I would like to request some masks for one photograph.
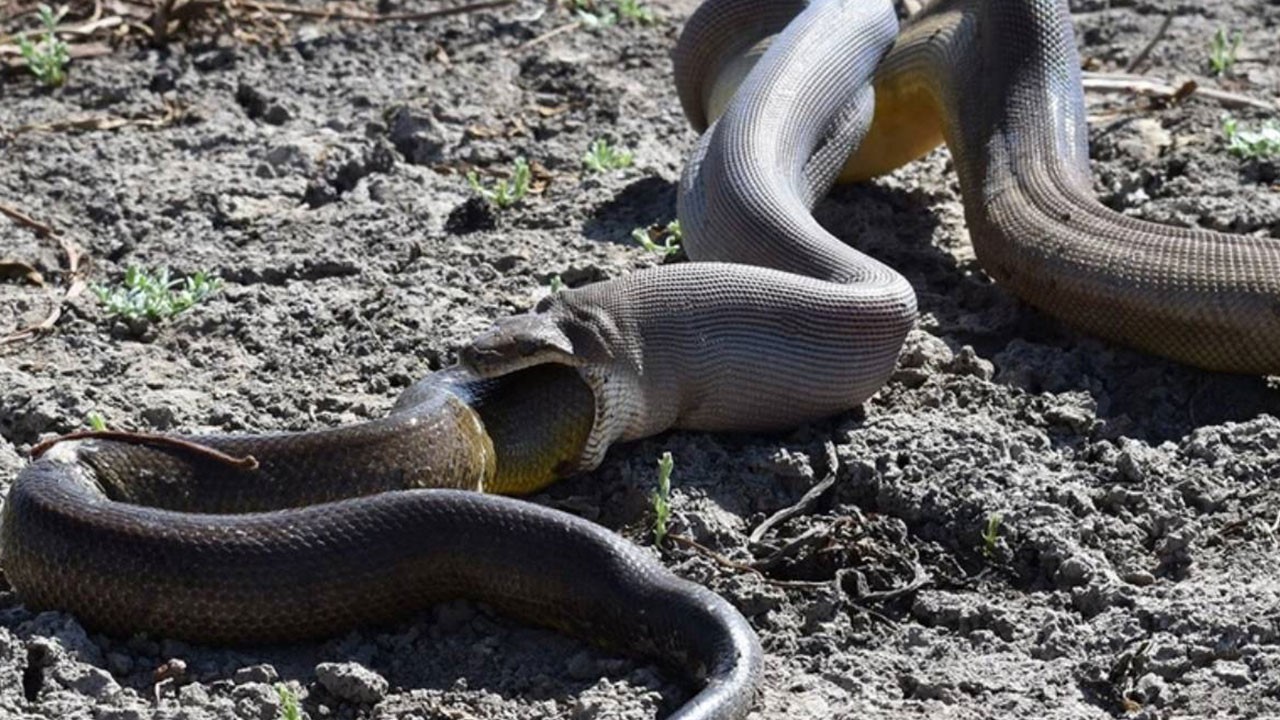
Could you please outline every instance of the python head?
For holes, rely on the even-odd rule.
[[[543,299],[530,313],[503,318],[460,350],[460,363],[482,378],[495,378],[538,365],[552,363],[581,368],[607,365],[615,356],[610,348],[611,340],[617,334],[612,321],[606,312],[587,303],[573,302],[574,291],[566,291]]]

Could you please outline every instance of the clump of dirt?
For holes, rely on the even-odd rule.
[[[1214,375],[1124,350],[1074,332],[1020,303],[984,276],[969,247],[949,155],[943,150],[868,186],[838,188],[816,213],[840,237],[902,271],[919,291],[922,318],[889,385],[861,410],[773,437],[672,433],[615,449],[602,467],[533,499],[600,522],[644,544],[657,456],[675,455],[674,527],[718,556],[674,544],[661,555],[677,572],[721,592],[752,621],[769,655],[758,717],[1235,717],[1280,715],[1280,556],[1275,549],[1280,500],[1280,391],[1274,379]],[[538,39],[574,20],[565,10],[529,4],[422,22],[363,25],[304,18],[277,48],[224,39],[125,51],[74,63],[66,86],[47,91],[19,74],[0,75],[0,201],[50,225],[84,250],[90,283],[118,283],[129,265],[215,271],[226,281],[222,292],[171,320],[139,328],[112,322],[89,291],[70,299],[53,333],[0,350],[0,485],[9,483],[39,439],[83,428],[91,411],[118,427],[179,432],[307,429],[377,417],[419,376],[453,361],[456,349],[497,318],[530,308],[558,280],[574,287],[662,261],[636,246],[630,231],[674,219],[676,181],[693,139],[674,98],[668,54],[691,3],[654,2],[658,22],[575,27]],[[30,613],[12,592],[0,594],[0,715],[114,718],[275,718],[282,710],[277,683],[293,689],[309,717],[653,718],[671,711],[691,690],[660,667],[515,624],[469,602],[436,607],[400,624],[295,647],[240,649],[197,647],[163,638],[100,637],[62,613]],[[1274,167],[1228,155],[1220,130],[1223,107],[1196,97],[1169,106],[1123,94],[1089,95],[1096,192],[1111,207],[1150,220],[1280,237]],[[1071,4],[1086,64],[1103,72],[1124,69],[1172,12],[1172,23],[1143,66],[1151,77],[1182,79],[1274,101],[1280,92],[1280,6],[1258,0],[1195,5],[1080,0]],[[39,321],[61,288],[67,261],[58,244],[0,216],[0,258],[18,258],[44,277],[44,289],[15,273],[0,277],[0,330]],[[532,193],[505,210],[477,201],[466,172],[487,183],[506,177],[518,157],[531,163]],[[1219,26],[1245,33],[1236,64],[1223,78],[1207,78],[1208,41]],[[580,157],[598,137],[634,151],[633,167],[601,174],[585,171]],[[829,489],[751,544],[751,530],[831,477]],[[84,115],[164,121],[82,129],[62,123]],[[1260,111],[1231,110],[1244,124],[1261,121]]]

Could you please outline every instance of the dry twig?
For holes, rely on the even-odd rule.
[[[16,343],[50,330],[61,316],[65,304],[79,296],[86,287],[83,257],[78,247],[72,242],[56,232],[53,227],[30,216],[10,206],[0,205],[0,213],[17,223],[30,229],[42,238],[49,237],[55,239],[60,245],[66,258],[67,268],[65,272],[66,288],[60,296],[47,287],[44,287],[50,298],[50,308],[44,317],[38,321],[0,336],[0,346]]]
[[[1166,15],[1162,23],[1153,37],[1133,59],[1125,66],[1125,73],[1133,73],[1148,57],[1157,44],[1162,40],[1172,23],[1174,16],[1174,12],[1170,11]]]
[[[797,502],[774,513],[753,530],[748,539],[749,544],[758,544],[767,532],[774,527],[793,517],[809,512],[817,503],[835,484],[837,476],[836,470],[831,470],[824,479],[809,489]]]
[[[574,21],[559,26],[548,31],[516,47],[516,51],[525,51],[541,43],[563,34],[570,32],[578,28],[583,24],[579,21]]]
[[[47,224],[37,220],[16,208],[6,205],[0,203],[0,215],[4,215],[15,222],[32,230],[40,237],[54,236],[56,233],[53,227]]]
[[[1217,102],[1225,108],[1240,108],[1245,107],[1280,112],[1280,105],[1273,101],[1266,101],[1240,94],[1201,86],[1193,80],[1188,80],[1179,85],[1170,84],[1138,75],[1111,73],[1082,72],[1084,89],[1093,92],[1119,92],[1145,96],[1150,96],[1173,102],[1178,102],[1193,95]]]
[[[21,125],[6,131],[0,129],[0,136],[7,135],[11,137],[30,132],[107,131],[129,126],[151,128],[167,127],[183,117],[185,109],[175,103],[166,103],[163,114],[155,117],[139,117],[131,118],[108,115],[93,115],[75,116],[50,122]]]

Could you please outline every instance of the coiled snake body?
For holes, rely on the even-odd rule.
[[[808,212],[839,175],[853,180],[890,169],[946,139],[959,172],[969,230],[981,262],[994,279],[1048,312],[1107,338],[1211,369],[1280,373],[1280,244],[1271,240],[1157,226],[1114,214],[1089,197],[1085,123],[1076,51],[1064,0],[941,0],[898,35],[889,0],[711,0],[692,16],[675,53],[678,91],[688,118],[704,134],[682,179],[679,211],[693,263],[656,268],[547,298],[530,314],[509,318],[462,350],[462,368],[435,375],[405,394],[389,418],[357,426],[289,436],[195,438],[201,449],[151,438],[133,443],[98,436],[56,444],[19,475],[5,507],[0,542],[6,575],[28,604],[72,611],[88,624],[119,633],[145,630],[210,642],[249,642],[304,637],[391,618],[448,596],[478,598],[523,618],[661,657],[708,681],[677,716],[725,719],[745,715],[762,670],[761,647],[744,619],[717,595],[675,577],[626,541],[587,522],[527,503],[431,485],[523,493],[564,474],[597,466],[612,443],[674,428],[768,431],[853,408],[884,384],[915,316],[914,293],[900,274],[832,239]]]

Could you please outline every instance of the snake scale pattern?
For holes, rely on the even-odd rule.
[[[16,479],[5,507],[0,542],[5,574],[29,606],[70,610],[88,625],[115,633],[146,631],[217,644],[292,640],[398,618],[438,600],[461,597],[484,601],[519,618],[663,660],[700,681],[678,719],[740,718],[750,710],[763,669],[763,650],[746,620],[726,600],[669,572],[652,556],[592,523],[547,508],[476,491],[522,493],[599,464],[612,444],[673,428],[749,431],[785,428],[853,408],[884,384],[916,315],[915,292],[898,272],[834,239],[809,212],[837,179],[857,180],[885,172],[946,141],[958,172],[970,235],[981,265],[997,282],[1051,315],[1104,338],[1212,370],[1280,374],[1280,241],[1153,225],[1116,214],[1092,199],[1079,62],[1065,0],[939,0],[900,30],[890,0],[709,0],[690,19],[675,51],[676,88],[686,115],[702,136],[682,177],[679,210],[691,263],[659,267],[552,296],[529,313],[504,320],[461,351],[461,364],[411,387],[386,419],[311,434],[177,438],[93,434],[52,444]]]

